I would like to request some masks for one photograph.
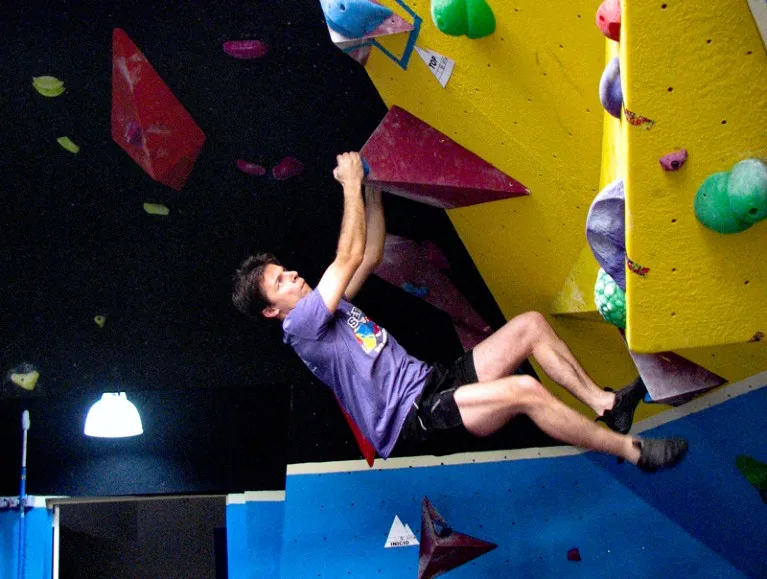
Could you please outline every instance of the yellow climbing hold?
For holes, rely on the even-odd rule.
[[[57,138],[57,142],[66,150],[74,154],[78,153],[81,148],[72,141],[72,140],[65,136],[66,137],[61,137]]]
[[[65,92],[64,82],[52,76],[41,76],[39,77],[33,77],[33,86],[38,93],[42,95],[50,98],[58,96]]]
[[[161,204],[148,203],[144,203],[143,207],[146,212],[150,214],[155,215],[167,216],[169,213],[169,208]]]
[[[39,379],[40,375],[37,369],[26,373],[11,373],[10,380],[16,385],[28,391],[33,391]]]
[[[96,315],[94,318],[94,322],[101,328],[103,328],[105,324],[106,320],[106,317],[102,315]]]

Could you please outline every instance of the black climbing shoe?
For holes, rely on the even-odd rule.
[[[688,449],[688,444],[686,440],[681,438],[665,438],[663,439],[638,439],[633,441],[633,445],[640,450],[640,458],[637,465],[640,469],[646,472],[654,472],[659,469],[673,466],[682,460]]]
[[[632,426],[634,413],[639,403],[647,392],[646,387],[641,377],[637,377],[632,383],[615,393],[615,401],[612,409],[605,411],[603,415],[596,418],[597,421],[602,421],[611,429],[621,434],[627,434]],[[609,388],[605,388],[606,391],[614,391]]]

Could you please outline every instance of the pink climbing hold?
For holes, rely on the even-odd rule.
[[[243,40],[241,41],[228,41],[223,43],[223,50],[229,55],[235,58],[242,59],[254,59],[264,57],[268,52],[269,48],[266,43],[258,40]]]
[[[249,175],[257,176],[261,176],[265,174],[266,170],[260,165],[243,160],[237,160],[236,163],[237,167],[243,172]]]
[[[658,160],[665,171],[678,171],[686,161],[688,156],[688,153],[686,149],[681,149],[665,155]]]
[[[596,24],[603,34],[608,38],[617,42],[620,40],[621,18],[621,11],[620,0],[604,0],[597,11],[596,18]]]
[[[568,551],[567,556],[568,561],[571,561],[578,562],[582,560],[578,548],[573,548]]]
[[[273,168],[272,173],[276,180],[286,180],[296,176],[303,172],[304,168],[304,164],[294,157],[288,156],[283,159],[278,165]]]

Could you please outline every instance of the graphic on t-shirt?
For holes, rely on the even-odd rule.
[[[378,352],[383,348],[387,340],[387,335],[386,330],[380,327],[356,307],[353,307],[348,313],[347,323],[354,333],[355,337],[365,353]]]

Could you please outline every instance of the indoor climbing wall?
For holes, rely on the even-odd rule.
[[[724,236],[706,229],[695,220],[693,202],[697,188],[710,173],[730,170],[739,159],[764,156],[767,145],[767,107],[749,104],[765,102],[765,49],[746,1],[733,10],[715,3],[696,15],[686,15],[679,3],[633,2],[613,40],[606,39],[595,23],[599,2],[575,2],[551,11],[531,1],[489,2],[497,22],[494,32],[479,39],[442,34],[432,18],[430,2],[387,0],[381,3],[415,26],[413,30],[378,38],[366,60],[366,69],[387,105],[401,107],[526,186],[530,195],[447,210],[451,220],[506,318],[533,309],[552,314],[550,321],[598,383],[620,386],[638,373],[633,358],[643,353],[673,351],[710,373],[693,390],[744,378],[767,368],[767,353],[758,326],[764,322],[767,275],[762,260],[746,257],[743,247],[765,246],[765,223],[757,223],[742,234]],[[596,193],[619,179],[625,180],[627,253],[641,276],[626,269],[629,288],[622,307],[628,311],[627,339],[602,319],[593,298],[599,266],[585,241],[586,216]],[[676,171],[663,170],[659,158],[686,148],[690,159]],[[607,2],[618,21],[625,10],[618,2]],[[631,34],[633,22],[659,22]],[[715,333],[718,318],[727,318],[720,336]],[[650,415],[659,408],[642,406],[640,416]],[[624,94],[632,123],[627,121],[623,109]],[[748,99],[734,86],[748,85]],[[609,110],[600,102],[600,82]],[[722,69],[738,71],[736,76],[719,74]],[[739,130],[743,122],[750,116],[748,130]],[[565,392],[557,395],[578,406]],[[607,63],[613,68],[601,78]],[[695,84],[695,77],[712,80]]]
[[[448,572],[448,577],[597,577],[636,576],[755,577],[767,574],[767,561],[763,558],[767,487],[767,426],[762,415],[767,399],[767,372],[662,415],[636,425],[646,436],[681,435],[695,441],[687,457],[677,468],[650,475],[610,457],[563,447],[377,461],[373,470],[360,461],[291,465],[288,471],[281,577],[378,577],[419,578],[419,555],[426,551],[422,518],[425,497],[443,521],[435,528],[442,537],[458,533],[481,541],[474,558]],[[444,548],[437,556],[467,558],[465,550]],[[727,432],[711,431],[710,423],[729,424]],[[434,553],[426,552],[421,562],[435,561]],[[710,524],[715,512],[718,524]]]
[[[624,122],[624,139],[628,164],[626,184],[628,258],[648,270],[644,275],[629,274],[627,280],[628,345],[635,351],[642,352],[741,343],[757,340],[767,332],[767,263],[757,257],[767,252],[767,222],[758,223],[739,233],[723,234],[703,227],[692,210],[697,189],[713,173],[730,171],[737,162],[750,158],[767,158],[767,55],[758,29],[746,1],[710,2],[702,5],[671,0],[664,2],[633,0],[624,4],[620,49],[626,109],[654,122],[638,126]],[[686,149],[690,157],[678,171],[664,171],[658,159],[678,149]]]
[[[594,24],[595,3],[578,0],[550,10],[531,0],[490,3],[496,19],[495,33],[477,40],[441,34],[432,21],[429,0],[406,1],[406,5],[423,20],[417,38],[407,33],[379,39],[391,56],[374,47],[365,68],[388,106],[402,107],[525,186],[531,193],[527,196],[448,210],[449,217],[506,318],[532,309],[548,313],[585,244],[584,224],[591,200],[599,190],[602,149],[603,114],[596,89],[605,60],[604,38]],[[556,328],[596,380],[605,384],[622,384],[631,380],[636,372],[620,335],[604,323],[585,323],[576,316],[552,320]],[[453,72],[444,88],[415,49],[431,51],[454,60]],[[587,291],[581,297],[594,322],[600,320],[593,305],[593,278]],[[382,2],[407,19],[408,15],[397,2],[386,0]],[[401,62],[409,44],[415,45],[405,70]],[[579,404],[562,391],[557,393],[575,406]]]

